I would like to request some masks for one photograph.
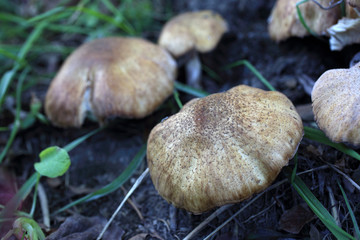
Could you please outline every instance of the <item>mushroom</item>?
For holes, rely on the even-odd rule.
[[[172,93],[176,72],[176,62],[169,53],[157,45],[139,38],[111,37],[92,41],[84,44],[74,51],[67,59],[51,83],[45,98],[45,112],[53,124],[62,127],[81,127],[87,113],[91,114],[102,124],[107,118],[117,116],[125,118],[141,118],[150,114]]]
[[[188,59],[185,67],[186,69],[187,80],[188,84],[194,87],[200,87],[201,64],[197,52],[204,53],[209,52],[215,48],[224,33],[228,31],[228,27],[226,21],[218,14],[210,10],[204,10],[200,11],[183,13],[173,18],[166,23],[160,34],[158,42],[160,46],[161,46],[171,53],[175,58],[179,58],[185,55]]]
[[[300,22],[296,7],[299,0],[277,0],[269,18],[268,23],[268,30],[271,38],[277,42],[285,40],[288,38],[293,36],[298,37],[303,37],[309,35],[309,33]],[[339,6],[326,10],[322,9],[312,1],[310,1],[299,5],[300,10],[305,21],[309,28],[315,33],[319,35],[326,35],[326,29],[335,24],[340,17],[341,10],[340,12]],[[321,0],[317,2],[323,6],[326,6],[330,4],[331,0]]]
[[[223,93],[216,93],[200,99],[194,99],[184,105],[181,111],[163,121],[154,127],[148,139],[147,158],[150,173],[154,186],[162,197],[177,207],[182,208],[194,213],[200,213],[225,204],[239,202],[263,190],[273,182],[281,170],[294,155],[303,136],[303,127],[301,119],[290,100],[281,93],[273,91],[267,91],[243,85],[239,85]]]
[[[348,69],[334,69],[324,72],[316,82],[313,89],[311,97],[313,104],[313,110],[315,117],[315,119],[320,129],[334,142],[341,142],[348,143],[354,146],[360,146],[360,91],[360,63],[359,63]]]

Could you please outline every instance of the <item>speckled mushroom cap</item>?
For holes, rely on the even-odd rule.
[[[179,57],[193,49],[202,53],[210,51],[214,49],[220,40],[222,36],[228,29],[227,23],[225,21],[220,15],[209,10],[202,10],[204,11],[191,12],[187,12],[174,17],[168,22],[166,24],[162,30],[159,39],[159,45],[163,47],[176,57]]]
[[[176,63],[170,54],[157,45],[142,39],[134,38],[111,37],[96,40],[83,44],[69,56],[51,83],[46,96],[45,109],[47,115],[54,125],[62,127],[78,127],[82,125],[87,111],[91,112],[101,123],[107,118],[117,116],[127,118],[141,118],[151,113],[172,93],[176,70]]]
[[[322,74],[315,84],[312,93],[313,110],[315,117],[315,119],[320,129],[334,142],[345,142],[356,146],[360,146],[360,63],[359,63],[348,69],[337,69],[329,70]]]
[[[282,94],[274,91],[270,92],[244,85],[240,85],[222,93],[213,94],[201,99],[195,99],[184,105],[181,111],[165,120],[153,128],[148,139],[147,156],[151,177],[154,184],[160,195],[177,207],[182,208],[194,213],[200,213],[221,205],[238,202],[248,198],[254,194],[263,190],[273,182],[281,170],[294,155],[303,136],[303,128],[301,119],[290,100]]]
[[[282,41],[290,37],[303,37],[310,34],[304,27],[300,21],[297,12],[296,5],[300,0],[277,0],[269,18],[268,23],[269,21],[268,29],[270,37],[276,41]],[[327,10],[323,10],[313,2],[310,1],[299,5],[299,7],[306,23],[312,31],[320,35],[326,35],[326,29],[335,24],[341,16],[341,10],[337,7]],[[329,6],[331,0],[318,0],[319,3],[324,6]]]

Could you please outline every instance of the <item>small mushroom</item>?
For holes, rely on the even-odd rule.
[[[218,14],[209,10],[203,10],[201,11],[183,13],[169,20],[164,27],[161,32],[158,43],[161,46],[171,53],[174,57],[179,58],[186,55],[189,59],[186,64],[187,80],[189,85],[196,87],[200,87],[201,64],[197,52],[204,53],[209,52],[215,48],[220,40],[223,34],[229,30],[226,21]]]
[[[300,0],[277,0],[269,18],[268,30],[271,38],[277,42],[285,40],[290,37],[303,37],[309,35],[309,32],[304,27],[300,21],[296,8],[296,5]],[[310,1],[299,5],[299,7],[305,22],[313,32],[319,35],[326,35],[326,29],[335,24],[340,17],[341,12],[339,6],[326,10],[322,9],[312,1]],[[332,2],[329,0],[319,0],[318,2],[323,6],[328,6]]]
[[[316,82],[313,89],[312,94],[313,109],[316,121],[320,129],[334,142],[341,142],[348,143],[354,146],[360,146],[360,81],[360,63],[359,63],[348,69],[334,69],[324,72]]]
[[[200,213],[225,204],[239,202],[263,190],[273,182],[281,170],[294,155],[303,136],[303,127],[301,119],[290,100],[281,93],[273,91],[267,91],[243,85],[239,85],[223,93],[213,94],[203,98],[191,100],[176,114],[156,125],[151,132],[148,140],[147,157],[150,173],[153,183],[161,196],[177,207],[182,208],[194,213]]]
[[[102,124],[108,117],[141,118],[150,114],[172,93],[176,72],[176,63],[170,54],[157,45],[142,39],[136,38],[112,37],[95,40],[84,44],[69,56],[51,83],[45,98],[45,112],[53,124],[62,127],[80,127],[88,111]]]

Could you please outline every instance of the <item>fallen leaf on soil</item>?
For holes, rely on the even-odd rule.
[[[145,238],[149,235],[146,233],[140,233],[142,234],[138,234],[130,238],[129,240],[142,240],[147,239]]]
[[[64,223],[60,226],[58,230],[47,237],[46,236],[46,240],[83,240],[96,239],[101,232],[106,223],[106,219],[97,216],[93,217],[87,217],[76,215],[67,218]],[[117,226],[113,225],[104,233],[103,239],[109,239],[107,240],[116,239],[120,239],[125,232]]]
[[[306,204],[299,204],[301,205],[297,205],[290,209],[284,212],[280,219],[279,224],[279,229],[283,230],[290,233],[297,234],[299,233],[304,225],[314,219],[314,215],[312,211],[308,208]]]

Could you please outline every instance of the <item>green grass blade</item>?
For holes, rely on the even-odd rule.
[[[44,13],[38,15],[34,17],[27,20],[28,23],[32,23],[46,19],[47,20],[52,16],[59,13],[59,12],[63,12],[65,8],[61,6],[59,7],[57,7],[50,10]]]
[[[316,141],[320,143],[325,144],[334,148],[356,159],[360,161],[360,154],[341,143],[335,143],[328,139],[324,133],[320,130],[313,128],[305,126],[304,129],[304,133],[305,133],[304,137],[308,139]]]
[[[360,239],[360,231],[359,226],[357,222],[356,218],[352,209],[345,193],[340,183],[338,181],[338,184],[339,186],[343,196],[346,204],[349,211],[350,216],[352,220],[354,227],[356,239]]]
[[[128,165],[126,169],[115,179],[110,183],[102,188],[70,203],[56,211],[51,215],[53,215],[57,214],[61,212],[78,204],[93,200],[102,197],[111,193],[115,191],[123,185],[133,174],[139,165],[140,165],[146,154],[146,144],[144,144],[132,160]]]
[[[126,33],[130,35],[134,35],[134,34],[133,30],[128,27],[127,25],[122,22],[118,22],[114,19],[111,17],[101,13],[95,10],[87,8],[82,8],[78,10],[84,13],[88,14],[97,18],[113,25],[124,31]]]
[[[40,22],[35,28],[29,36],[26,41],[21,48],[18,54],[18,58],[20,62],[24,61],[27,54],[33,45],[35,41],[39,38],[42,33],[43,29],[45,28],[46,24],[45,22]],[[0,109],[1,107],[3,102],[8,88],[11,83],[14,76],[21,66],[20,64],[16,63],[15,64],[13,68],[13,69],[4,74],[4,75],[1,80],[0,85]]]
[[[337,239],[348,239],[355,240],[355,238],[346,232],[337,225],[336,222],[332,216],[316,197],[313,194],[308,188],[302,180],[297,176],[296,175],[291,183],[294,188],[307,204],[311,209],[323,223],[333,234]],[[291,173],[288,173],[289,179],[291,182]]]
[[[266,78],[264,78],[260,72],[248,61],[244,59],[242,60],[240,60],[226,66],[225,65],[225,69],[230,69],[239,66],[244,65],[260,80],[268,89],[272,91],[276,91],[276,89],[268,82]]]
[[[20,118],[21,106],[21,101],[22,87],[26,77],[29,71],[29,68],[26,68],[22,73],[19,78],[19,80],[17,84],[16,93],[16,110],[14,123],[8,140],[0,155],[0,163],[2,162],[11,146],[21,126]]]
[[[102,127],[97,129],[96,129],[87,134],[83,136],[78,138],[65,146],[62,148],[68,152],[75,148],[76,147],[84,141],[90,137],[104,129],[104,127]]]
[[[307,31],[308,32],[315,37],[320,39],[320,37],[313,31],[312,30],[306,23],[305,19],[304,19],[301,11],[299,6],[309,1],[307,0],[303,0],[301,1],[296,3],[296,8],[298,17],[300,21],[303,26]]]
[[[5,207],[0,213],[0,221],[2,219],[11,217],[24,199],[26,198],[32,189],[38,181],[40,177],[40,174],[36,172],[24,183],[20,189],[14,196],[5,206]]]
[[[8,13],[4,12],[0,12],[0,20],[10,22],[12,22],[20,26],[24,26],[28,25],[27,21],[25,19],[15,15]]]
[[[197,97],[201,98],[206,96],[210,94],[206,92],[205,91],[193,88],[179,82],[175,82],[175,89],[177,89],[178,90],[194,96]]]
[[[176,102],[178,105],[180,109],[184,106],[183,105],[180,99],[178,91],[175,89],[174,88],[173,95],[174,97]]]

